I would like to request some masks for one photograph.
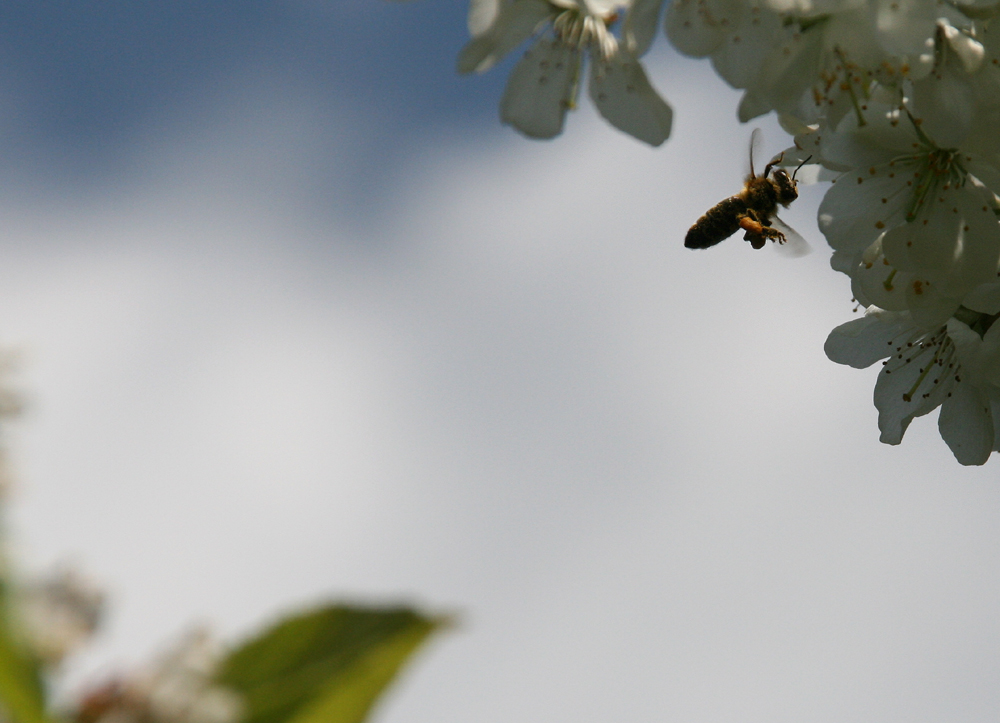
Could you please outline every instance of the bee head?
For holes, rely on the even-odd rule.
[[[772,182],[777,193],[777,201],[784,206],[788,205],[798,197],[797,185],[794,179],[783,169],[778,169],[773,172],[771,176]]]

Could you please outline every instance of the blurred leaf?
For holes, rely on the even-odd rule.
[[[45,713],[45,697],[39,661],[19,644],[8,610],[8,594],[5,585],[0,581],[0,610],[2,614],[0,621],[0,710],[0,715],[13,723],[49,723]]]
[[[233,652],[224,662],[216,681],[242,695],[245,707],[241,723],[358,723],[364,720],[376,699],[408,658],[430,633],[448,622],[446,618],[427,618],[407,608],[380,609],[332,605],[286,619]]]

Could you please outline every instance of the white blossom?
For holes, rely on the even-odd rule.
[[[876,83],[891,86],[926,76],[934,65],[935,35],[941,16],[963,18],[959,12],[926,0],[817,0],[676,0],[667,8],[666,33],[678,51],[695,57],[710,56],[718,73],[733,87],[746,90],[737,113],[743,122],[772,110],[793,115],[809,123],[823,119],[833,123],[871,98]]]
[[[918,322],[930,327],[944,322],[971,289],[995,279],[1000,261],[1000,226],[996,222],[994,194],[971,172],[980,172],[986,165],[961,148],[941,148],[922,129],[922,123],[907,112],[875,104],[867,110],[864,127],[852,116],[845,117],[835,133],[826,133],[819,142],[817,157],[833,168],[848,167],[823,199],[818,214],[819,226],[835,252],[834,267],[852,275],[854,295],[862,303],[896,311],[913,310]]]
[[[238,720],[242,706],[240,698],[235,693],[212,682],[223,652],[222,645],[204,628],[196,628],[183,636],[179,642],[145,670],[113,680],[90,691],[84,695],[76,715],[79,723],[234,723]]]
[[[940,406],[939,431],[959,462],[966,465],[984,465],[993,450],[1000,450],[1000,417],[1000,325],[993,324],[997,316],[962,309],[959,316],[930,331],[915,323],[908,312],[894,312],[870,306],[864,317],[839,326],[829,336],[824,349],[831,360],[861,369],[884,359],[875,387],[874,402],[879,412],[880,440],[886,444],[899,444],[912,419],[929,413]]]
[[[94,634],[100,621],[104,604],[104,595],[94,584],[69,567],[59,569],[50,575],[30,582],[18,589],[15,598],[19,628],[30,648],[38,658],[48,665],[57,665],[68,655],[76,650]]]
[[[671,134],[672,110],[652,87],[638,58],[652,40],[649,24],[656,21],[660,4],[651,0],[637,0],[634,11],[624,20],[623,43],[610,30],[624,11],[631,10],[631,3],[618,0],[506,0],[498,5],[475,1],[470,9],[470,29],[475,36],[461,52],[458,63],[459,72],[485,72],[508,53],[532,37],[534,41],[511,72],[500,105],[501,120],[532,138],[551,138],[562,132],[566,112],[577,105],[585,55],[589,60],[589,95],[599,113],[616,128],[657,147]]]

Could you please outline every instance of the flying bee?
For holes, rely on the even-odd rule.
[[[779,168],[772,172],[772,168],[781,162],[783,154],[767,164],[761,177],[755,174],[753,166],[753,150],[760,137],[760,129],[755,129],[751,136],[750,153],[750,172],[745,181],[744,187],[739,193],[716,204],[692,225],[685,238],[686,248],[703,249],[716,245],[741,229],[745,232],[744,237],[754,249],[762,249],[768,238],[782,245],[791,240],[798,251],[797,256],[807,252],[808,245],[798,234],[781,222],[776,213],[778,205],[786,207],[798,197],[795,175],[810,158],[805,159],[790,177],[784,169]]]

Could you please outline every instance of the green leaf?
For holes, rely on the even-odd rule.
[[[409,657],[431,632],[449,622],[446,618],[428,618],[406,608],[377,609],[341,605],[321,608],[285,619],[229,655],[216,678],[217,682],[241,695],[245,706],[241,723],[359,723],[364,720],[375,701]]]
[[[49,723],[45,711],[45,696],[39,661],[20,645],[12,625],[8,609],[8,594],[5,585],[0,581],[0,717],[16,723]]]

